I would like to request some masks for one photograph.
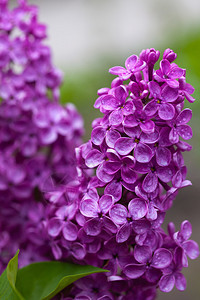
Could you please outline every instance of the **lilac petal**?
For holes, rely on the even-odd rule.
[[[164,248],[158,248],[154,253],[151,265],[155,268],[158,269],[162,269],[168,267],[172,260],[172,255],[170,251]]]
[[[121,225],[119,224],[123,224],[126,223],[128,214],[127,210],[124,205],[119,204],[115,204],[111,209],[109,213],[109,214],[111,218],[115,223]]]
[[[158,83],[154,81],[150,81],[148,85],[149,86],[149,90],[152,97],[156,99],[159,98],[160,98],[161,89]]]
[[[128,278],[135,279],[140,277],[144,274],[146,270],[146,266],[144,265],[132,264],[128,264],[130,265],[125,266],[124,270],[123,270],[125,274]]]
[[[80,207],[80,211],[84,216],[89,217],[97,217],[98,215],[98,206],[97,202],[91,199],[87,199],[82,201],[81,200]]]
[[[99,109],[101,105],[102,96],[101,96],[97,98],[94,104],[94,108],[95,108]]]
[[[114,93],[115,99],[116,97],[119,101],[120,105],[123,105],[125,102],[127,95],[126,87],[122,85],[119,86],[114,89]]]
[[[57,218],[52,218],[48,223],[48,234],[53,237],[54,237],[58,236],[62,229],[63,223],[63,221]]]
[[[114,162],[121,162],[121,159],[119,154],[113,149],[108,149],[106,153],[107,158],[111,161]]]
[[[127,155],[132,151],[134,147],[134,143],[132,139],[124,137],[120,138],[116,141],[115,146],[115,150],[121,155]]]
[[[135,171],[126,166],[123,166],[121,170],[121,174],[122,180],[126,182],[127,183],[131,184],[135,183],[135,182],[137,178],[137,176],[135,172],[133,172]]]
[[[138,59],[139,58],[135,55],[131,55],[133,56],[128,57],[125,62],[125,66],[127,70],[132,70],[130,71],[134,70],[135,65]]]
[[[175,277],[172,275],[165,275],[160,279],[159,286],[160,290],[163,292],[169,292],[174,288],[175,282]]]
[[[181,125],[177,127],[177,131],[180,136],[184,139],[186,140],[191,139],[193,135],[191,127],[188,125]]]
[[[134,169],[135,171],[141,174],[145,174],[149,172],[150,170],[150,166],[147,164],[143,164],[136,161],[136,163]]]
[[[182,77],[184,74],[184,70],[178,67],[173,67],[168,74],[168,77],[172,79],[176,79]]]
[[[139,263],[144,264],[148,263],[150,260],[152,256],[152,252],[149,246],[142,246],[136,245],[134,248],[134,257]]]
[[[169,134],[169,139],[172,144],[175,144],[179,142],[179,136],[177,130],[174,128],[172,128]]]
[[[191,181],[187,180],[183,180],[185,181],[182,181],[181,187],[191,186],[192,185]]]
[[[164,167],[169,165],[171,161],[171,151],[167,148],[162,147],[158,147],[156,151],[156,161],[160,167],[161,166]]]
[[[188,240],[192,234],[192,226],[190,222],[186,220],[184,221],[183,221],[181,225],[181,231],[180,229],[181,236],[185,239],[183,240]]]
[[[74,205],[73,204],[71,205],[64,205],[59,208],[56,212],[56,216],[61,219],[64,220],[65,217],[70,218],[72,219],[74,216],[76,212],[76,209]]]
[[[189,241],[185,241],[182,245],[182,246],[186,253],[189,257],[191,259],[196,259],[199,255],[199,248],[198,244],[195,241],[191,240],[187,240]]]
[[[85,257],[86,253],[86,251],[83,245],[79,243],[75,242],[77,243],[73,243],[71,249],[70,248],[71,252],[71,253],[76,259],[81,260]]]
[[[63,235],[66,240],[69,241],[75,241],[77,239],[78,231],[77,226],[71,222],[67,222],[64,226],[62,230]]]
[[[168,225],[168,231],[169,235],[173,240],[173,235],[175,232],[175,226],[173,222],[170,222]]]
[[[172,143],[169,140],[169,134],[171,129],[169,128],[171,127],[164,127],[160,130],[159,135],[161,138],[159,140],[159,145],[162,147],[166,147],[171,146]]]
[[[94,239],[92,242],[87,244],[87,253],[96,253],[100,250],[101,246],[99,239]]]
[[[143,201],[145,200],[139,198],[135,198],[130,201],[128,207],[130,213],[133,220],[138,220],[142,218],[146,215],[148,209],[146,201]]]
[[[54,128],[55,127],[51,127],[47,128],[42,128],[40,131],[41,135],[40,133],[40,136],[42,143],[46,144],[50,144],[54,142],[55,142],[55,141],[57,138],[57,133]]]
[[[84,227],[84,231],[85,231],[87,235],[92,236],[96,236],[100,234],[101,230],[101,220],[100,222],[99,218],[94,218],[90,220],[85,223]]]
[[[97,177],[98,177],[102,182],[107,183],[113,180],[114,175],[106,173],[104,169],[104,164],[100,164],[97,169],[96,172]]]
[[[192,150],[192,146],[186,142],[184,141],[180,141],[177,143],[177,147],[182,151],[191,151]]]
[[[106,187],[104,191],[105,194],[109,194],[113,196],[115,201],[117,201],[121,199],[122,193],[122,186],[121,182],[119,182],[115,180],[113,180],[113,181],[109,183]]]
[[[92,131],[91,136],[91,138],[92,142],[96,145],[101,145],[105,137],[106,131],[106,129],[100,126],[95,127]]]
[[[107,231],[110,235],[110,233],[115,234],[116,234],[116,233],[118,229],[118,227],[109,217],[105,216],[103,218],[103,223],[105,231]]]
[[[17,167],[8,168],[7,171],[7,179],[15,185],[17,185],[23,182],[26,176],[25,169],[24,171],[22,167],[19,167],[15,166]]]
[[[99,200],[99,206],[102,213],[105,214],[109,211],[112,206],[114,202],[113,197],[110,195],[104,194]]]
[[[183,109],[185,110],[181,111],[176,120],[176,124],[178,125],[182,125],[187,123],[191,120],[192,114],[192,110],[190,109]]]
[[[157,175],[161,181],[166,182],[166,183],[171,181],[173,176],[173,171],[169,166],[167,167],[161,167],[157,168]]]
[[[171,66],[171,65],[167,59],[163,59],[160,63],[160,67],[162,72],[163,72],[164,75],[167,75],[170,70]]]
[[[151,159],[153,155],[152,151],[150,147],[142,143],[140,143],[136,145],[134,152],[134,156],[137,161],[141,163],[148,163]]]
[[[185,252],[186,251],[183,251],[182,258],[182,266],[185,268],[189,267],[188,266],[188,261],[187,256]]]
[[[102,296],[99,298],[97,299],[100,300],[111,300],[114,298],[111,296],[106,295]],[[88,300],[86,299],[76,299],[79,300]],[[87,298],[90,299],[92,298]]]
[[[179,291],[184,291],[186,288],[186,284],[187,286],[186,280],[183,274],[179,272],[178,271],[175,275],[175,281],[176,279],[175,283],[176,287]]]
[[[104,159],[104,154],[103,154],[99,151],[95,149],[91,151],[90,151],[86,157],[85,162],[86,166],[90,168],[93,168],[98,166]]]
[[[139,59],[136,64],[134,69],[136,69],[133,71],[138,72],[142,70],[146,67],[146,62]]]
[[[157,281],[159,281],[162,274],[162,272],[158,269],[154,269],[156,268],[149,267],[146,271],[145,276],[146,280],[150,283],[154,283],[155,284],[159,282]]]
[[[54,243],[53,244],[51,249],[55,259],[58,260],[60,260],[62,256],[62,251],[58,245]]]
[[[142,186],[145,192],[150,193],[154,191],[155,191],[156,188],[158,183],[158,179],[155,173],[149,172],[145,178],[143,182]]]
[[[155,123],[151,120],[146,120],[148,121],[141,122],[139,123],[141,130],[145,133],[150,133],[154,132],[155,128]]]
[[[133,229],[134,230],[136,234],[143,234],[147,232],[150,228],[151,225],[149,221],[145,220],[136,220],[138,221],[133,221],[132,225]]]
[[[134,127],[138,125],[138,122],[133,114],[129,114],[128,116],[125,116],[123,124],[124,124],[124,126],[130,127]]]
[[[145,112],[147,116],[152,116],[157,112],[158,108],[158,106],[159,106],[155,100],[153,100],[151,101],[145,105],[144,109],[144,113]]]
[[[159,117],[163,120],[169,120],[173,119],[173,118],[175,114],[175,109],[173,105],[169,103],[163,103],[159,106],[158,113]]]
[[[106,88],[100,88],[97,92],[97,93],[99,96],[103,95],[108,94],[108,93],[110,89],[105,87]]]
[[[102,106],[105,110],[112,111],[112,110],[117,109],[119,104],[116,98],[111,95],[104,95],[106,96],[102,96],[101,102]]]
[[[126,166],[130,168],[134,168],[135,164],[135,158],[132,156],[126,156],[122,158],[122,162],[124,166]]]
[[[108,146],[109,147],[114,148],[114,143],[115,145],[116,140],[120,138],[120,133],[118,131],[111,129],[107,131],[106,136],[106,142]]]
[[[140,133],[141,131],[139,126],[135,126],[137,127],[124,127],[124,132],[130,137],[134,138],[134,139],[139,137],[140,135]]]
[[[174,253],[174,262],[178,270],[179,268],[179,270],[182,269],[182,259],[184,251],[181,247],[176,247]],[[173,238],[173,233],[172,235],[172,240]]]
[[[127,189],[129,191],[130,191],[134,192],[135,190],[135,186],[136,182],[132,184],[133,183],[128,183],[124,181],[122,181],[122,184],[126,190]]]
[[[111,161],[106,161],[104,164],[104,171],[109,174],[111,174],[111,175],[116,173],[121,167],[121,162]]]
[[[193,94],[195,90],[193,86],[188,83],[185,83],[184,89],[187,93],[192,94]]]
[[[49,118],[48,120],[46,113],[45,115],[45,111],[41,110],[43,111],[37,113],[36,115],[35,113],[34,119],[34,123],[35,123],[37,127],[42,128],[47,128],[49,125]]]
[[[119,110],[112,111],[112,112],[109,117],[109,121],[110,125],[117,126],[121,124],[123,120],[123,115],[121,109]]]
[[[124,68],[120,66],[116,66],[114,67],[113,67],[109,69],[109,73],[113,74],[114,75],[123,75],[127,73],[127,70]]]
[[[172,102],[176,100],[178,96],[178,89],[171,88],[170,86],[166,85],[162,90],[161,94],[162,98],[165,102]]]
[[[62,121],[58,124],[56,125],[56,129],[59,134],[64,136],[68,135],[68,134],[71,129],[70,124],[69,126],[69,121],[67,120],[63,120],[65,121]]]
[[[193,103],[195,100],[195,98],[194,98],[186,92],[185,93],[185,98],[189,101],[187,102]]]
[[[151,144],[153,144],[158,141],[159,137],[159,133],[156,129],[153,133],[147,133],[149,134],[142,132],[140,136],[140,141],[144,143]]]
[[[122,114],[126,116],[131,114],[134,113],[135,109],[135,107],[132,101],[131,100],[127,100],[122,109],[123,112],[124,113]]]
[[[148,206],[148,211],[146,215],[146,218],[150,221],[156,220],[157,218],[157,211],[154,207],[152,203],[150,202]]]
[[[182,174],[180,170],[178,170],[175,175],[174,175],[172,179],[172,183],[173,187],[180,188],[182,185],[183,177],[182,179]]]
[[[117,233],[116,238],[117,243],[122,243],[128,240],[129,237],[131,232],[131,227],[129,223],[125,223],[127,224],[122,225]]]
[[[178,81],[177,81],[174,79],[166,79],[166,83],[172,88],[177,89],[179,88],[179,84]]]

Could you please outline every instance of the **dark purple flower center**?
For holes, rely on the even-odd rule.
[[[102,218],[103,217],[103,213],[101,212],[99,212],[98,215],[99,218]]]
[[[136,138],[135,137],[134,142],[138,144],[140,141],[140,139]]]
[[[94,294],[98,294],[99,293],[99,289],[95,287],[92,289],[92,290]]]

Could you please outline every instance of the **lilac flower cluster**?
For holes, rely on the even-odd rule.
[[[187,258],[196,259],[200,253],[197,243],[190,239],[192,229],[189,221],[182,222],[180,230],[176,232],[173,222],[168,225],[168,235],[161,228],[166,212],[171,206],[179,190],[191,184],[186,178],[187,169],[181,152],[192,150],[187,142],[192,136],[192,131],[188,123],[192,116],[191,110],[183,107],[185,98],[192,103],[195,99],[191,96],[194,90],[185,80],[186,71],[175,64],[176,54],[170,49],[165,50],[158,70],[153,69],[161,54],[154,49],[143,50],[139,56],[133,55],[126,60],[125,67],[115,67],[110,69],[110,73],[118,76],[112,81],[111,88],[100,89],[95,105],[103,114],[102,118],[94,120],[91,140],[77,148],[75,159],[74,148],[80,145],[83,128],[82,119],[72,104],[61,106],[59,102],[59,89],[62,77],[60,72],[52,65],[50,49],[42,43],[46,36],[46,27],[38,22],[38,8],[30,5],[24,0],[19,0],[16,8],[9,10],[8,0],[0,0],[0,96],[1,100],[0,107],[0,262],[1,271],[19,247],[21,251],[20,266],[25,265],[33,261],[53,259],[92,265],[107,269],[108,273],[93,275],[76,282],[66,297],[64,292],[60,299],[91,300],[95,299],[108,300],[151,300],[155,299],[157,288],[165,292],[171,291],[175,285],[180,291],[186,289],[186,280],[181,270],[189,265]]]
[[[55,259],[68,259],[78,263],[90,264],[110,270],[108,274],[95,275],[81,280],[76,283],[71,291],[71,296],[63,299],[124,299],[151,300],[155,299],[157,287],[164,292],[170,292],[175,285],[181,291],[186,288],[186,279],[181,272],[183,268],[188,266],[187,257],[194,259],[199,256],[199,249],[196,242],[189,239],[192,232],[191,224],[187,221],[182,222],[180,231],[175,232],[174,224],[170,222],[167,235],[161,227],[166,212],[171,206],[178,192],[182,188],[191,184],[186,178],[187,170],[183,160],[182,152],[191,150],[191,146],[185,141],[192,137],[192,131],[188,123],[192,116],[192,110],[183,107],[185,98],[190,102],[194,101],[191,95],[195,89],[185,81],[185,70],[175,65],[176,54],[170,49],[165,50],[158,70],[154,70],[154,65],[158,61],[160,53],[154,49],[148,49],[142,51],[139,57],[135,55],[130,56],[125,63],[125,67],[114,67],[110,69],[110,73],[118,76],[112,81],[111,88],[100,89],[94,106],[104,114],[102,118],[94,120],[91,140],[76,149],[79,183],[76,200],[72,202],[65,203],[53,193],[49,197],[55,196],[57,209],[47,222],[48,233],[55,243],[52,249]]]
[[[61,182],[66,183],[72,181],[76,175],[75,156],[74,150],[81,142],[81,137],[83,133],[83,120],[71,103],[61,107],[58,101],[59,95],[59,89],[62,77],[60,72],[52,65],[50,49],[42,43],[46,35],[46,27],[38,22],[37,16],[38,12],[37,7],[28,5],[26,1],[18,1],[18,6],[11,11],[8,6],[9,1],[0,0],[0,132],[0,204],[1,208],[0,217],[0,273],[7,264],[10,258],[20,249],[20,266],[35,261],[53,258],[49,249],[50,240],[45,239],[44,228],[45,219],[49,212],[43,194],[49,184],[48,178],[53,176],[56,184]]]

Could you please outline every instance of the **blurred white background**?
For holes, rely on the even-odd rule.
[[[79,69],[83,67],[87,67],[92,64],[98,64],[98,60],[102,57],[111,55],[116,56],[125,57],[133,53],[134,51],[139,52],[144,48],[149,48],[164,43],[176,33],[179,37],[182,36],[192,28],[199,22],[200,4],[200,0],[169,0],[167,1],[161,0],[63,0],[30,0],[29,3],[34,3],[40,6],[40,19],[48,25],[49,44],[53,47],[54,57],[54,62],[63,69],[63,65],[71,69]]]

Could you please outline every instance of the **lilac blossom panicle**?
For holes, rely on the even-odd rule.
[[[111,82],[111,88],[103,88],[98,91],[98,97],[94,105],[104,116],[93,121],[93,127],[90,140],[76,149],[77,166],[79,182],[79,188],[76,199],[73,203],[63,204],[63,200],[56,197],[58,208],[54,216],[50,216],[47,227],[49,235],[54,241],[53,252],[56,259],[68,259],[78,263],[89,264],[107,269],[109,273],[98,275],[93,275],[75,282],[70,293],[63,293],[61,299],[116,299],[151,300],[155,299],[158,287],[162,292],[169,292],[175,287],[182,292],[186,287],[186,280],[181,270],[188,266],[188,257],[195,260],[199,255],[199,248],[196,242],[190,239],[192,227],[189,221],[182,222],[180,230],[176,232],[174,224],[170,222],[167,235],[161,227],[167,211],[171,207],[179,189],[191,185],[190,181],[186,179],[187,169],[185,165],[182,153],[191,150],[191,146],[187,142],[192,136],[192,130],[188,123],[192,116],[192,111],[184,106],[185,98],[190,102],[195,101],[191,95],[195,89],[185,81],[186,70],[181,68],[174,63],[177,55],[170,49],[165,50],[158,69],[153,69],[160,56],[159,52],[152,48],[141,51],[140,56],[132,55],[125,61],[125,68],[119,66],[111,68],[109,72],[117,77]]]
[[[50,239],[46,229],[47,218],[55,213],[54,205],[47,207],[47,202],[43,195],[45,189],[53,189],[55,194],[55,187],[62,182],[63,194],[68,182],[72,198],[76,185],[75,179],[76,173],[74,148],[81,144],[81,137],[83,133],[83,124],[82,119],[72,104],[61,106],[59,102],[59,91],[62,78],[62,73],[52,65],[51,49],[42,42],[46,37],[46,26],[38,22],[38,8],[22,0],[18,1],[18,6],[9,10],[9,0],[0,0],[0,128],[0,204],[1,208],[0,219],[0,272],[2,272],[11,257],[20,249],[19,263],[21,267],[34,261],[53,259],[50,245],[56,244],[53,239]],[[48,183],[53,176],[55,182]]]

